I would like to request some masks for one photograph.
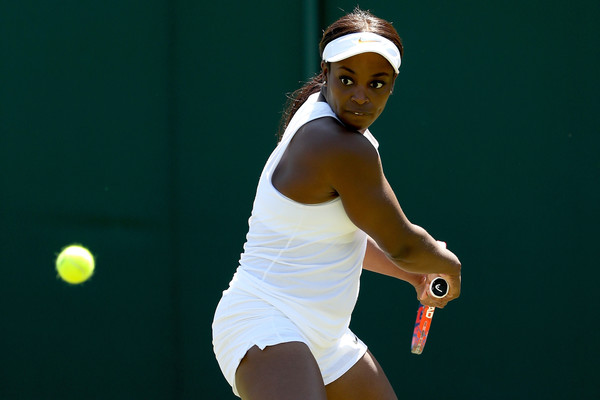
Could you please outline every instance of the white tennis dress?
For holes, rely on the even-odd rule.
[[[213,347],[223,373],[236,395],[235,374],[240,361],[254,344],[263,350],[266,346],[293,341],[300,341],[307,344],[320,367],[325,384],[332,382],[353,366],[364,354],[367,348],[349,329],[350,318],[358,297],[359,283],[366,246],[366,234],[352,223],[345,212],[340,198],[321,204],[302,204],[285,197],[272,184],[272,174],[296,131],[307,122],[324,117],[337,117],[326,102],[318,102],[318,93],[311,95],[292,118],[280,142],[267,161],[260,178],[249,224],[249,229],[238,269],[218,305],[213,322]],[[378,143],[367,130],[364,135],[377,149]]]

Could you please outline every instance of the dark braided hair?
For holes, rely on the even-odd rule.
[[[374,16],[370,12],[356,8],[353,12],[342,17],[329,26],[324,32],[319,45],[320,56],[322,57],[323,51],[326,45],[330,42],[342,36],[353,33],[362,32],[372,32],[386,38],[394,43],[399,49],[401,56],[403,56],[403,48],[402,41],[397,32],[390,22]],[[279,141],[293,116],[303,103],[307,100],[309,96],[320,91],[324,84],[326,77],[322,71],[306,83],[306,84],[289,95],[285,107],[280,124],[278,135]]]

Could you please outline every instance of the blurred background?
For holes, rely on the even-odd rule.
[[[393,22],[406,45],[401,71],[385,113],[370,129],[378,138],[385,171],[409,219],[449,245],[463,263],[463,293],[460,299],[436,313],[427,346],[421,357],[410,354],[410,342],[418,303],[410,285],[366,272],[351,328],[368,344],[402,398],[481,399],[600,399],[597,271],[600,192],[599,36],[600,2],[593,0],[553,1],[337,1],[331,0],[232,2],[170,0],[1,1],[0,5],[0,399],[235,399],[212,353],[211,324],[214,308],[238,264],[260,169],[276,143],[276,132],[286,95],[319,70],[318,45],[322,29],[357,5]],[[54,257],[71,242],[85,245],[96,255],[97,269],[91,281],[72,287],[56,278]]]

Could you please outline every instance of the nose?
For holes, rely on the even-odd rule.
[[[369,99],[364,89],[357,87],[355,91],[352,93],[351,100],[358,104],[358,105],[362,105],[368,103]]]

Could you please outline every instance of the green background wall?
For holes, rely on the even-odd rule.
[[[214,2],[150,0],[45,2],[25,0],[0,4],[0,399],[234,399],[212,353],[210,325],[214,308],[238,263],[259,171],[275,143],[275,133],[285,96],[319,68],[315,53],[320,30],[357,4],[349,1]],[[599,37],[600,4],[596,1],[396,1],[361,1],[359,6],[393,22],[406,44],[403,66],[387,110],[371,129],[380,141],[384,168],[409,218],[449,244],[463,262],[463,296],[438,313],[424,355],[410,355],[409,346],[417,303],[411,286],[366,272],[351,328],[371,347],[401,397],[481,399],[528,398],[599,398],[596,272],[600,196]],[[76,241],[89,247],[97,256],[97,274],[84,285],[73,287],[57,280],[52,261],[62,247]]]

